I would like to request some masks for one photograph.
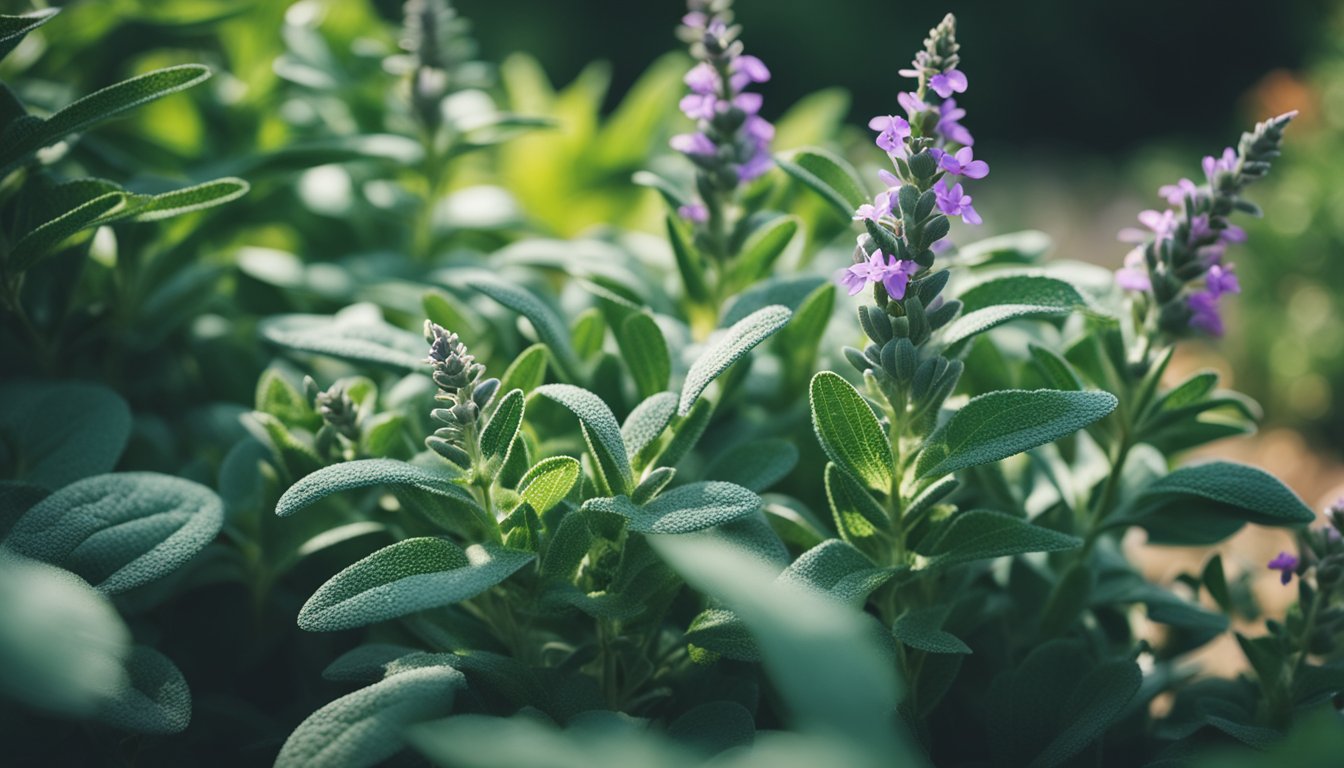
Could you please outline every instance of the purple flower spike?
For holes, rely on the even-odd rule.
[[[1228,263],[1226,267],[1216,264],[1210,267],[1206,277],[1206,289],[1215,299],[1226,294],[1237,294],[1241,292],[1238,278],[1231,270],[1232,265]]]
[[[955,69],[935,75],[929,80],[929,85],[941,98],[946,99],[951,97],[953,93],[963,93],[967,90],[968,84],[965,74]]]
[[[1283,585],[1288,585],[1300,563],[1299,558],[1287,552],[1280,552],[1277,556],[1270,561],[1267,566],[1269,570],[1277,570],[1281,572],[1280,580]]]
[[[682,23],[686,26],[691,28],[703,30],[708,22],[708,17],[704,12],[694,11],[683,16]]]
[[[972,197],[965,194],[961,184],[952,185],[948,181],[942,188],[935,187],[936,202],[940,211],[950,216],[961,216],[964,223],[976,225],[982,223],[982,219],[971,205]]]
[[[673,149],[685,154],[702,155],[713,155],[717,152],[717,148],[713,141],[705,134],[700,132],[674,135],[668,142]]]
[[[713,94],[688,94],[681,99],[679,106],[682,112],[688,117],[694,120],[712,120],[717,112],[718,101]]]
[[[710,64],[702,62],[692,68],[685,76],[683,80],[693,93],[701,95],[713,95],[718,87],[718,75]]]
[[[1192,327],[1196,328],[1216,337],[1221,337],[1224,333],[1224,324],[1218,310],[1218,297],[1208,290],[1191,293],[1187,299],[1187,305],[1192,314],[1189,323]]]
[[[767,82],[771,79],[769,70],[763,62],[757,57],[749,55],[742,55],[734,61],[732,67],[732,74],[730,80],[734,90],[738,91],[750,84]]]
[[[889,263],[883,253],[879,250],[873,253],[866,262],[853,265],[840,273],[838,280],[851,296],[859,294],[869,283],[881,282],[891,297],[898,300],[903,298],[910,279],[920,268],[913,260],[894,260]]]
[[[955,155],[939,151],[939,166],[946,171],[951,174],[973,179],[981,179],[989,174],[989,167],[986,162],[973,159],[973,151],[971,147],[964,147],[955,153]]]
[[[913,260],[896,260],[888,269],[882,281],[885,289],[890,297],[899,300],[904,298],[910,278],[919,271],[919,266]]]
[[[1151,279],[1148,272],[1142,247],[1131,250],[1126,256],[1124,262],[1124,267],[1116,272],[1116,283],[1122,290],[1137,291],[1151,291]]]
[[[880,132],[875,142],[877,146],[893,156],[904,156],[905,152],[903,140],[911,135],[911,129],[909,124],[905,119],[889,115],[873,117],[868,124],[870,129]]]
[[[695,223],[705,223],[708,219],[708,210],[704,205],[696,203],[679,206],[677,210],[679,216],[688,221]]]

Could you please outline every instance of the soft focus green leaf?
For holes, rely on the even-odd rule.
[[[868,202],[868,196],[856,171],[842,158],[818,147],[795,151],[790,157],[775,158],[777,165],[788,174],[821,195],[842,218],[849,219],[858,207]]]
[[[186,680],[173,662],[153,648],[141,645],[135,645],[127,661],[128,680],[111,698],[101,703],[95,717],[100,721],[124,730],[148,734],[173,734],[185,730],[191,719],[192,701]]]

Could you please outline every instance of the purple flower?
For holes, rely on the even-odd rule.
[[[750,115],[745,122],[742,129],[745,135],[753,139],[757,144],[758,148],[764,149],[764,145],[773,139],[775,132],[774,125],[756,115]]]
[[[983,220],[971,205],[972,197],[965,194],[961,184],[951,185],[949,180],[943,187],[935,187],[936,200],[939,210],[950,216],[960,216],[965,223],[979,225]]]
[[[694,120],[710,120],[715,117],[718,105],[718,99],[712,94],[693,94],[683,96],[679,104],[681,111],[688,117]]]
[[[1166,238],[1171,237],[1178,224],[1175,212],[1168,210],[1160,211],[1152,210],[1144,210],[1139,213],[1138,220],[1160,240]],[[1143,243],[1149,239],[1149,233],[1135,228],[1126,228],[1119,233],[1119,239],[1124,242]]]
[[[950,98],[939,104],[939,120],[936,128],[937,132],[949,141],[966,146],[972,146],[974,141],[969,131],[958,122],[966,115],[965,110],[957,107],[955,99]]]
[[[1161,196],[1172,206],[1177,206],[1182,205],[1187,196],[1192,197],[1197,193],[1197,186],[1190,180],[1186,178],[1181,178],[1178,182],[1160,187],[1157,193]]]
[[[1299,558],[1287,552],[1281,552],[1267,564],[1268,569],[1281,571],[1281,582],[1284,586],[1289,584],[1295,571],[1299,565]]]
[[[1331,544],[1339,542],[1344,538],[1340,531],[1331,525],[1325,525],[1321,527],[1321,533],[1327,544]]]
[[[693,93],[701,95],[713,95],[718,88],[719,80],[718,75],[712,66],[706,62],[701,62],[692,68],[684,77],[684,81]]]
[[[1224,326],[1218,310],[1218,297],[1208,290],[1194,292],[1187,297],[1187,304],[1192,314],[1189,322],[1191,326],[1217,337],[1221,337],[1224,332]]]
[[[973,149],[968,146],[957,151],[955,155],[941,150],[933,150],[941,168],[951,174],[974,179],[981,179],[988,175],[989,167],[986,162],[973,159]]]
[[[968,83],[965,74],[955,69],[932,76],[929,81],[929,85],[942,99],[948,99],[954,93],[964,93],[967,89]]]
[[[688,221],[695,223],[705,223],[708,219],[708,210],[704,205],[697,203],[693,203],[680,206],[677,210],[678,215]]]
[[[768,171],[772,166],[772,159],[768,152],[758,151],[751,157],[737,168],[738,179],[744,182],[754,180]]]
[[[735,91],[740,91],[748,85],[754,83],[761,83],[768,82],[770,78],[770,72],[764,63],[757,57],[749,55],[743,55],[734,60],[731,69],[730,83]]]
[[[1122,290],[1139,291],[1151,291],[1151,279],[1147,271],[1146,260],[1141,246],[1132,250],[1125,256],[1123,268],[1116,271],[1116,283]]]
[[[897,97],[898,102],[906,112],[908,117],[913,119],[915,115],[928,110],[931,108],[929,104],[919,98],[916,93],[910,92],[900,92]]]
[[[1231,270],[1232,265],[1223,266],[1216,264],[1210,267],[1206,277],[1206,289],[1215,299],[1226,294],[1239,294],[1241,290],[1237,276]]]
[[[865,220],[878,221],[881,217],[892,215],[894,198],[889,190],[877,194],[871,204],[864,204],[859,207],[852,218],[856,221]]]
[[[1231,243],[1242,243],[1247,241],[1247,234],[1245,230],[1238,226],[1229,224],[1219,232],[1219,237],[1222,242]]]
[[[887,188],[889,192],[901,186],[901,180],[889,171],[881,168],[878,172],[879,179]]]
[[[1231,173],[1235,168],[1237,160],[1237,152],[1231,147],[1226,147],[1220,157],[1209,156],[1203,157],[1202,166],[1205,174],[1211,185],[1213,184],[1215,175],[1220,171]]]
[[[905,119],[895,116],[887,115],[873,117],[869,122],[869,128],[879,132],[875,144],[890,155],[895,156],[904,156],[905,152],[903,140],[911,135],[911,129],[909,124]]]
[[[695,29],[703,30],[708,22],[708,17],[704,12],[694,11],[683,16],[682,23],[686,26]]]
[[[713,155],[717,153],[717,148],[713,141],[705,134],[701,132],[674,135],[668,142],[673,149],[685,154],[702,155]]]
[[[914,261],[906,260],[893,260],[889,262],[880,250],[874,252],[866,262],[853,265],[842,272],[838,280],[851,296],[859,293],[870,283],[882,282],[889,296],[898,300],[903,298],[910,278],[920,269]]]
[[[756,115],[759,111],[763,103],[763,97],[760,93],[746,92],[737,95],[733,100],[733,106],[745,113],[749,115]]]

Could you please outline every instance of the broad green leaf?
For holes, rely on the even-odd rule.
[[[446,666],[426,666],[405,671],[340,698],[323,707],[303,721],[287,739],[276,760],[275,768],[309,768],[313,766],[339,766],[353,768],[365,768],[376,765],[400,752],[406,745],[404,733],[407,726],[445,716],[451,713],[455,694],[467,686],[463,673]]]
[[[501,377],[500,390],[506,392],[519,389],[528,394],[544,383],[548,358],[548,350],[545,344],[539,343],[527,348],[510,364]]]
[[[160,735],[178,733],[184,730],[190,722],[192,707],[191,695],[186,680],[173,662],[153,648],[137,644],[132,649],[126,665],[128,678],[113,697],[100,703],[96,716],[99,721],[118,728],[139,733]]]
[[[958,513],[938,531],[928,537],[928,543],[921,541],[917,549],[927,560],[920,568],[927,569],[947,568],[964,563],[1032,552],[1050,552],[1074,549],[1082,545],[1080,539],[1045,528],[1033,525],[1020,518],[989,510],[971,510]]]
[[[1012,305],[1025,305],[1063,309],[1069,309],[1088,305],[1087,299],[1076,287],[1064,280],[1038,273],[1013,273],[986,279],[960,292],[957,297],[963,303],[964,311],[970,313],[993,306]]]
[[[1158,408],[1164,410],[1176,410],[1200,402],[1213,392],[1217,385],[1219,377],[1215,371],[1202,371],[1193,375],[1163,395],[1156,404]]]
[[[670,392],[661,392],[648,397],[632,410],[621,428],[622,437],[631,454],[637,456],[648,446],[655,442],[667,427],[676,411],[677,405],[677,394]]]
[[[875,566],[867,556],[850,544],[837,539],[829,539],[803,553],[780,574],[778,581],[800,585],[857,608],[862,608],[869,595],[892,578],[897,571],[892,568]]]
[[[391,459],[364,459],[331,465],[306,475],[284,492],[276,507],[276,514],[281,517],[287,517],[330,495],[350,490],[381,485],[405,485],[451,499],[457,504],[479,509],[474,499],[457,482],[461,476],[446,469],[437,471]]]
[[[486,473],[493,477],[504,464],[515,438],[518,434],[523,419],[525,395],[521,390],[515,389],[507,393],[499,402],[481,435],[480,445]]]
[[[375,682],[382,679],[386,676],[388,666],[399,659],[420,652],[414,647],[389,643],[368,643],[356,647],[338,657],[325,668],[322,673],[323,679],[334,682],[355,682],[364,683]]]
[[[302,608],[298,618],[298,627],[310,631],[335,631],[363,626],[424,610],[453,604],[473,597],[500,583],[534,559],[534,554],[491,545],[472,545],[463,550],[447,539],[435,537],[418,537],[404,540],[375,552],[338,573],[318,589]]]
[[[18,479],[53,490],[83,478],[112,471],[131,433],[131,412],[125,401],[113,391],[100,385],[79,382],[15,381],[0,385],[0,440],[9,452],[7,456],[0,455],[0,466],[11,465],[19,470]],[[71,418],[71,408],[77,409],[78,418]]]
[[[749,441],[737,446],[716,459],[706,472],[707,479],[728,481],[760,493],[785,477],[796,466],[799,456],[798,449],[788,440],[776,438]]]
[[[77,716],[90,714],[101,701],[116,694],[125,684],[124,661],[130,652],[131,635],[109,598],[66,570],[18,556],[0,548],[0,665],[0,692],[40,709]]]
[[[571,342],[577,356],[583,360],[588,360],[602,351],[607,329],[607,323],[600,309],[593,307],[582,312],[574,322],[570,334]]]
[[[1135,522],[1149,530],[1151,540],[1158,543],[1189,544],[1212,543],[1233,533],[1247,522],[1265,526],[1305,526],[1315,521],[1315,513],[1280,481],[1262,470],[1242,464],[1217,461],[1178,469],[1152,483],[1134,503],[1133,510],[1125,516],[1125,522]],[[1199,523],[1207,523],[1201,533]]]
[[[3,544],[18,553],[72,570],[104,593],[115,594],[152,582],[183,566],[215,538],[223,524],[223,503],[212,490],[192,481],[156,473],[136,472],[98,475],[65,486],[27,511],[16,523]]]
[[[947,325],[940,331],[942,343],[948,347],[953,347],[979,334],[1016,319],[1028,318],[1037,319],[1041,318],[1064,317],[1072,313],[1073,309],[1067,308],[1025,304],[992,305],[977,311],[964,313]]]
[[[785,172],[816,192],[832,206],[837,213],[847,220],[851,217],[856,209],[868,201],[868,196],[856,171],[842,158],[826,150],[814,147],[797,151],[788,157],[776,157],[776,163]]]
[[[360,363],[376,364],[406,371],[427,371],[425,357],[427,348],[422,337],[388,324],[376,316],[376,309],[367,305],[356,305],[333,316],[291,314],[271,316],[259,322],[259,331],[264,339],[286,349],[329,356]]]
[[[1052,247],[1051,238],[1043,232],[1032,230],[1027,230],[983,239],[960,247],[958,251],[958,258],[972,265],[1007,264],[1026,264],[1038,262]]]
[[[859,547],[871,556],[880,556],[886,544],[885,539],[889,524],[885,510],[880,505],[850,474],[833,463],[828,463],[824,474],[826,491],[837,529],[844,540]]]
[[[1100,737],[1123,715],[1128,704],[1139,691],[1143,676],[1137,664],[1127,659],[1104,662],[1082,678],[1061,709],[1063,716],[1057,734],[1030,764],[1031,768],[1051,768],[1062,764]]]
[[[749,516],[761,508],[762,501],[755,493],[734,484],[720,481],[706,481],[678,487],[664,493],[646,505],[638,506],[624,496],[591,499],[584,504],[583,511],[616,514],[626,519],[630,531],[646,534],[681,534],[699,531]]]
[[[51,8],[24,15],[0,15],[0,59],[2,59],[16,47],[27,34],[48,21],[57,13],[59,9]],[[4,125],[0,123],[0,129]]]
[[[803,305],[823,287],[828,285],[826,279],[818,276],[779,276],[760,281],[728,300],[723,309],[719,322],[719,327],[727,327],[768,306],[779,305],[797,313],[802,310]],[[784,337],[797,321],[796,316],[781,334],[780,339]]]
[[[652,316],[643,312],[631,314],[615,328],[615,334],[623,359],[635,382],[637,391],[641,398],[647,398],[667,389],[671,371],[671,363],[667,345],[662,333]]]
[[[741,320],[725,331],[701,353],[700,357],[691,365],[684,383],[679,402],[678,413],[682,416],[687,416],[704,390],[720,375],[752,349],[781,328],[790,320],[791,313],[786,307],[776,305],[763,308]]]
[[[518,487],[523,502],[529,504],[538,515],[543,515],[566,497],[578,480],[581,470],[580,464],[576,459],[566,456],[557,456],[544,459],[528,470]]]
[[[775,346],[786,358],[788,364],[804,375],[813,369],[819,347],[834,310],[836,291],[834,284],[824,283],[813,290],[798,306],[790,322],[778,335]]]
[[[971,654],[971,649],[962,640],[942,628],[948,612],[946,606],[933,606],[922,608],[910,609],[897,618],[892,627],[893,636],[904,645],[919,650],[935,654]]]
[[[708,400],[700,400],[694,405],[690,414],[677,420],[673,430],[673,436],[653,459],[653,463],[659,466],[676,466],[695,446],[703,435],[714,413],[714,404]]]
[[[1052,390],[1003,390],[979,396],[968,402],[928,438],[916,465],[917,475],[922,478],[935,478],[966,468],[999,460],[1064,437],[1104,417],[1114,409],[1119,401],[1107,392],[1067,392]]]
[[[202,82],[210,76],[210,69],[198,64],[186,64],[158,70],[118,83],[90,94],[70,104],[44,120],[32,116],[13,121],[0,136],[0,175],[6,173],[27,155],[72,133],[80,131],[130,109]]]
[[[567,326],[556,312],[533,294],[525,289],[500,282],[477,280],[468,283],[468,286],[522,315],[532,324],[541,342],[546,344],[562,376],[572,381],[580,366],[571,344]]]
[[[871,407],[849,383],[833,372],[823,371],[813,377],[810,388],[810,400],[813,426],[824,451],[832,461],[871,489],[884,494],[893,493],[893,457],[889,440]]]
[[[589,448],[597,462],[602,477],[615,494],[625,494],[633,490],[633,476],[626,447],[619,426],[609,407],[597,395],[578,387],[565,384],[551,384],[538,387],[532,396],[542,396],[563,406],[575,414],[579,420]]]
[[[783,253],[799,228],[799,220],[794,216],[779,216],[756,228],[746,239],[731,266],[730,279],[734,285],[747,286],[769,273],[771,268]]]
[[[9,254],[8,264],[11,271],[20,273],[28,269],[70,237],[79,232],[96,224],[99,219],[116,210],[126,202],[126,193],[112,192],[92,199],[39,226],[22,237],[12,248]]]

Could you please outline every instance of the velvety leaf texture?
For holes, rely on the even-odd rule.
[[[687,416],[702,393],[714,380],[748,352],[785,325],[791,316],[790,310],[782,306],[775,305],[766,307],[751,314],[723,332],[715,342],[711,343],[692,365],[683,384],[678,410],[679,415]]]
[[[28,33],[50,20],[59,11],[56,9],[46,9],[34,13],[25,15],[0,15],[0,60],[14,49]]]
[[[632,314],[613,329],[624,360],[635,380],[637,390],[642,397],[649,397],[666,389],[671,375],[671,364],[667,344],[656,322],[650,314],[640,312]]]
[[[1178,515],[1192,507],[1198,507],[1201,512],[1268,526],[1295,526],[1311,524],[1315,519],[1315,514],[1300,498],[1275,477],[1255,467],[1230,462],[1216,461],[1178,469],[1152,483],[1136,503],[1142,516]]]
[[[474,499],[455,482],[456,475],[448,471],[435,471],[392,459],[364,459],[327,466],[305,476],[288,488],[277,503],[276,514],[282,517],[291,515],[330,495],[350,490],[381,485],[405,485],[452,499],[456,504],[479,510]]]
[[[537,388],[533,394],[552,400],[573,412],[581,424],[590,449],[599,463],[602,473],[614,493],[628,493],[633,487],[633,475],[626,447],[618,424],[610,409],[600,397],[582,388],[564,384],[550,384]]]
[[[266,318],[258,324],[262,338],[278,346],[295,351],[324,355],[361,363],[368,363],[408,371],[425,371],[425,346],[421,337],[372,318],[334,318],[318,315],[280,315]]]
[[[1065,392],[1053,390],[1003,390],[982,395],[971,400],[935,431],[927,441],[916,466],[918,477],[938,477],[969,467],[996,461],[1053,441],[1070,434],[1106,416],[1119,404],[1114,396],[1105,392]]]
[[[405,540],[384,548],[346,568],[318,589],[299,612],[298,625],[308,631],[334,631],[362,626],[471,598],[498,584],[534,559],[534,554],[491,545],[471,545],[464,550],[442,537],[419,537]]]
[[[782,170],[815,191],[832,206],[837,213],[848,219],[858,207],[867,202],[867,195],[857,173],[846,161],[828,151],[816,148],[797,151],[791,158],[777,158],[776,162]]]
[[[783,478],[796,467],[799,457],[798,449],[790,441],[777,438],[750,441],[734,448],[717,459],[706,472],[709,479],[731,482],[757,492],[763,491]]]
[[[947,611],[942,606],[910,610],[901,615],[893,625],[892,631],[895,638],[906,646],[930,653],[943,654],[968,654],[973,651],[962,640],[941,628]]]
[[[564,377],[571,380],[580,367],[570,342],[569,334],[564,322],[553,309],[527,290],[499,282],[478,280],[469,283],[470,287],[484,294],[500,304],[526,317],[536,331],[540,341],[547,345]]]
[[[577,481],[581,471],[580,463],[574,458],[566,456],[558,456],[545,459],[530,468],[519,484],[519,490],[523,500],[539,515],[546,513],[567,496]]]
[[[106,724],[125,730],[148,734],[171,734],[183,731],[190,722],[192,709],[191,695],[186,680],[173,662],[153,648],[139,645],[133,647],[127,663],[128,680],[113,697],[101,703],[95,718]]]
[[[933,542],[926,548],[921,547],[920,553],[930,560],[925,568],[942,568],[973,561],[1033,552],[1047,552],[1073,549],[1082,545],[1082,541],[1074,537],[1031,524],[1021,518],[988,510],[969,510],[955,515],[934,538]]]
[[[813,424],[819,440],[827,456],[839,466],[864,483],[868,488],[886,494],[892,491],[892,468],[893,460],[890,443],[875,414],[859,393],[844,379],[832,372],[820,372],[813,378],[810,393]]]
[[[525,397],[521,390],[514,390],[507,393],[499,402],[481,435],[480,445],[484,460],[493,468],[502,466],[522,423]]]
[[[621,428],[622,437],[632,455],[636,455],[660,436],[675,414],[678,400],[676,394],[671,392],[661,392],[645,399],[630,412]]]
[[[275,768],[364,768],[378,764],[402,750],[405,745],[403,730],[409,725],[445,716],[451,713],[455,693],[467,684],[461,672],[445,666],[431,666],[406,671],[342,697],[323,707],[303,721],[288,738],[276,759]]]
[[[544,383],[548,359],[548,350],[545,344],[537,343],[527,348],[510,364],[501,377],[500,391],[508,392],[514,389],[520,389],[527,395]]]
[[[115,594],[154,581],[183,565],[214,539],[223,525],[223,502],[212,490],[193,481],[152,473],[139,472],[101,475],[78,481],[57,491],[24,513],[3,543],[18,553],[70,569],[102,591]]]
[[[106,387],[87,383],[21,381],[0,386],[0,437],[15,451],[24,470],[20,479],[53,490],[83,478],[108,472],[114,468],[131,433],[131,413],[124,399]],[[79,407],[80,418],[70,418],[70,407]]]
[[[640,507],[623,496],[593,499],[584,504],[586,510],[616,514],[626,518],[629,529],[634,532],[648,534],[681,534],[699,531],[746,517],[760,509],[762,503],[760,497],[745,488],[727,482],[707,481],[678,487],[664,493],[646,505]]]

